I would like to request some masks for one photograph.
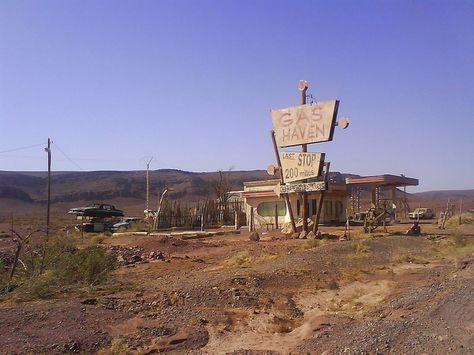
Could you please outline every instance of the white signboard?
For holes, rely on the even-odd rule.
[[[297,181],[320,176],[325,155],[324,153],[288,152],[283,152],[280,154],[283,179],[285,183]]]
[[[324,191],[327,189],[326,182],[322,181],[317,182],[301,183],[282,185],[278,184],[275,188],[274,192],[278,195],[292,193],[310,192],[319,191]]]
[[[321,142],[332,141],[335,126],[339,101],[337,100],[331,100],[316,103],[297,106],[282,109],[272,110],[272,121],[276,140],[278,147],[284,147]]]

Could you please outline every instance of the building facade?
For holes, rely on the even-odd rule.
[[[278,195],[275,191],[281,180],[277,179],[260,181],[244,182],[244,191],[241,193],[244,200],[247,221],[250,221],[253,208],[254,223],[256,228],[271,228],[275,227],[277,214],[279,227],[291,221],[289,212],[284,199]],[[345,184],[335,183],[329,183],[329,190],[325,192],[320,219],[320,223],[325,224],[331,224],[344,223],[346,220],[347,198],[350,194],[347,190]],[[308,195],[308,205],[309,217],[314,221],[320,196],[320,192],[310,192]],[[301,218],[302,214],[302,194],[294,193],[289,195],[292,208],[296,219]]]

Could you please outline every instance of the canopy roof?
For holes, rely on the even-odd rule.
[[[401,186],[417,186],[419,183],[418,179],[402,176],[392,175],[387,174],[383,175],[379,175],[360,177],[352,177],[346,178],[346,185],[362,185],[385,186],[395,186],[393,187]]]

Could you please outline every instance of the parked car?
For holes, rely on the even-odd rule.
[[[410,219],[431,219],[435,217],[433,210],[426,208],[418,208],[408,214],[408,215]]]
[[[79,207],[70,209],[68,213],[70,214],[74,214],[78,216],[91,217],[101,218],[114,217],[120,217],[124,215],[123,211],[115,208],[116,207],[112,205],[106,204],[95,203],[85,207]]]
[[[368,212],[359,212],[357,213],[356,213],[353,219],[353,222],[359,223],[363,223],[366,217],[367,213]]]
[[[143,221],[141,218],[137,217],[127,217],[123,219],[123,220],[112,225],[111,230],[114,231],[124,231],[139,223]]]

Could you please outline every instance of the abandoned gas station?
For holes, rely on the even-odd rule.
[[[386,174],[374,176],[357,177],[335,180],[330,177],[330,163],[323,152],[308,152],[308,145],[312,144],[333,141],[335,126],[344,129],[348,127],[349,121],[345,116],[337,120],[339,100],[331,100],[307,103],[308,81],[300,80],[297,87],[300,92],[300,105],[271,110],[273,128],[270,132],[277,164],[268,166],[267,173],[280,178],[244,183],[244,190],[239,193],[244,202],[247,220],[251,231],[256,228],[278,228],[283,224],[290,223],[293,234],[298,232],[296,224],[301,221],[303,237],[310,232],[308,225],[313,220],[312,232],[317,233],[319,224],[330,224],[349,223],[349,216],[361,211],[361,191],[370,191],[370,204],[364,214],[364,230],[371,232],[381,224],[385,227],[387,218],[396,221],[398,212],[405,212],[409,209],[405,193],[400,197],[397,188],[418,185],[418,179]],[[301,145],[301,151],[288,151],[283,149]],[[386,191],[390,191],[390,196],[386,198]]]
[[[345,223],[350,215],[373,208],[382,213],[384,211],[395,220],[409,211],[405,190],[401,192],[400,188],[418,185],[418,179],[386,174],[384,175],[353,177],[347,178],[343,181],[329,182],[324,198],[319,223],[327,225]],[[279,179],[244,182],[244,190],[239,193],[244,202],[247,221],[254,220],[255,228],[272,229],[290,222],[290,213],[283,197],[278,194],[277,187],[280,182]],[[308,192],[308,218],[315,220],[318,204],[320,200],[321,191]],[[298,218],[302,218],[302,194],[290,194],[290,205],[295,206],[294,215]],[[362,191],[370,191],[370,206],[362,204]]]

